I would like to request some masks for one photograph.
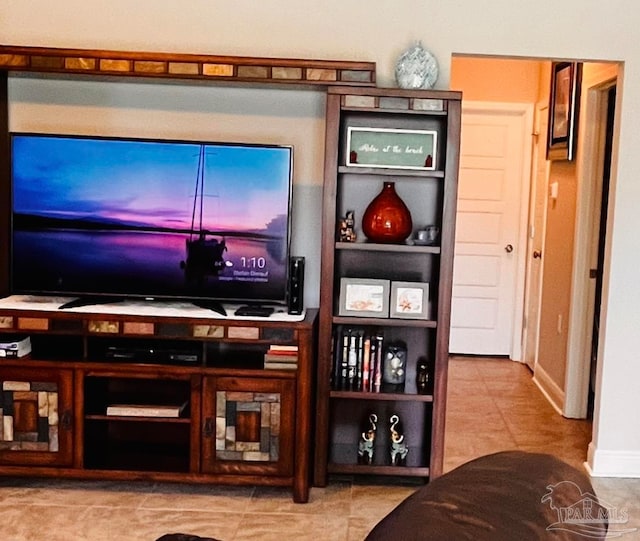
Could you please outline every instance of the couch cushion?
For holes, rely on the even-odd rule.
[[[595,513],[599,506],[588,476],[583,472],[550,455],[517,451],[507,451],[481,457],[465,464],[438,478],[416,491],[379,522],[367,537],[365,541],[417,540],[443,541],[472,540],[477,541],[577,540],[582,533],[592,539],[605,539],[607,529],[607,519],[591,522],[580,520],[580,513],[587,507]],[[567,521],[568,512],[574,521]]]

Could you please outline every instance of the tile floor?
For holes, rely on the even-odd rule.
[[[363,539],[376,522],[416,489],[416,484],[368,484],[360,479],[332,479],[327,488],[312,488],[309,504],[293,504],[289,490],[272,488],[211,487],[149,483],[81,482],[0,478],[0,541],[154,541],[164,533],[179,532],[215,537],[225,541],[270,540],[358,541]],[[453,358],[451,362],[446,437],[445,470],[487,453],[510,449],[551,452],[582,468],[591,431],[590,422],[564,419],[554,412],[533,383],[527,367],[507,360]],[[640,540],[640,479],[596,479],[593,483],[599,496],[608,504],[628,512],[629,520],[623,527],[638,530],[622,535],[623,541]]]

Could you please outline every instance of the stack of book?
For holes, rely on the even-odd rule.
[[[338,327],[333,339],[333,364],[332,385],[334,390],[358,391],[367,392],[381,392],[384,346],[384,337],[381,332],[354,328]]]
[[[298,366],[298,345],[271,345],[264,356],[264,369],[289,370],[296,370]]]

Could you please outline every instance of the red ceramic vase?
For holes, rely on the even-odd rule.
[[[381,191],[370,203],[365,211],[362,221],[362,228],[365,235],[370,241],[377,243],[401,243],[412,233],[412,219],[409,209],[395,191],[395,182],[385,182]]]

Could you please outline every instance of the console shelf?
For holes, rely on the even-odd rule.
[[[0,303],[0,337],[18,334],[31,336],[34,348],[29,356],[0,360],[0,384],[4,395],[3,409],[4,437],[0,444],[0,475],[19,475],[111,479],[147,479],[229,484],[260,484],[291,487],[295,502],[308,501],[311,446],[311,402],[315,352],[316,309],[287,322],[264,318],[258,320],[182,315],[162,316],[110,313],[103,306],[98,314],[89,308],[60,311],[42,309],[43,303],[34,303],[34,308],[7,308],[11,298]],[[169,351],[197,351],[202,356],[195,364],[181,358],[112,359],[103,352],[108,345],[128,346],[159,351],[167,343]],[[262,368],[262,357],[272,343],[298,346],[297,370],[269,370]],[[124,406],[125,415],[110,415],[109,407]]]

